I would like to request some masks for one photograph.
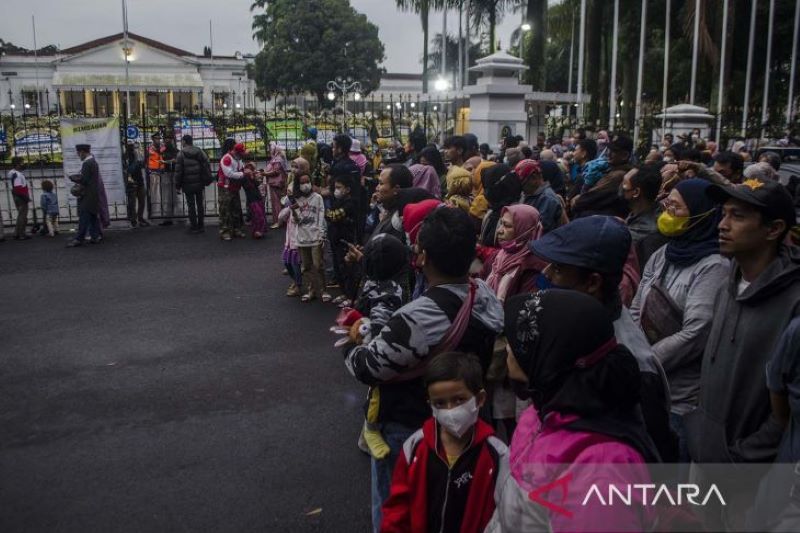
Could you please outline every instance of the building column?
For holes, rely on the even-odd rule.
[[[166,111],[169,112],[173,112],[174,110],[174,99],[173,92],[174,91],[171,90],[167,91],[166,105],[167,107]]]
[[[113,91],[113,96],[112,100],[113,104],[113,115],[120,116],[125,113],[120,113],[120,107],[121,101],[120,91]]]
[[[140,114],[142,111],[142,107],[144,104],[145,108],[145,113],[146,111],[146,107],[147,103],[146,98],[146,92],[144,91],[139,91],[139,97],[138,108],[136,111],[137,114]]]
[[[93,95],[92,91],[88,89],[84,89],[85,110],[85,114],[89,116],[94,116],[95,113]]]
[[[61,89],[58,94],[59,94],[59,102],[61,115],[66,113],[66,90],[62,89]]]

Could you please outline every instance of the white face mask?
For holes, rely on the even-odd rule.
[[[433,416],[439,424],[447,430],[451,434],[459,438],[463,436],[466,432],[476,424],[478,417],[478,409],[475,396],[468,401],[456,407],[449,409],[442,409],[432,408]]]
[[[300,187],[299,186],[301,192],[306,194],[310,192],[311,192],[312,188],[311,184],[305,183],[307,184],[301,184]]]
[[[335,189],[337,190],[334,190],[334,196],[336,199],[340,199],[344,197],[345,195],[344,191],[339,189]]]

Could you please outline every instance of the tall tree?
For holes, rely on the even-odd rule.
[[[338,77],[358,80],[365,94],[378,88],[383,70],[379,65],[384,59],[384,46],[378,36],[378,28],[350,5],[349,0],[256,0],[250,10],[259,11],[253,18],[254,37],[263,47],[256,57],[252,71],[261,94],[276,92],[311,92],[322,103],[327,92],[327,82]]]
[[[496,32],[496,26],[502,19],[505,10],[518,4],[520,0],[471,0],[469,8],[469,14],[474,22],[474,26],[487,31],[489,40],[488,53],[494,53],[497,47]]]
[[[433,38],[433,49],[428,56],[428,69],[435,71],[441,70],[441,50],[442,44],[441,33],[437,33]],[[464,46],[469,46],[468,54],[470,63],[467,68],[476,65],[476,60],[480,58],[480,44],[465,40]],[[447,76],[451,81],[453,87],[456,87],[456,81],[458,74],[459,65],[457,61],[448,61],[447,66]],[[448,57],[456,57],[459,49],[458,40],[448,34],[446,52]]]
[[[423,70],[422,74],[423,84],[423,93],[428,93],[428,62],[424,59],[429,57],[429,16],[431,10],[439,9],[455,3],[451,0],[396,0],[396,4],[399,9],[416,13],[420,16],[423,33]]]

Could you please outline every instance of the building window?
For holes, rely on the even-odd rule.
[[[167,112],[167,92],[147,92],[146,97],[146,106],[148,114],[161,114]]]
[[[141,112],[141,102],[138,91],[130,91],[130,115],[139,115]],[[125,115],[127,111],[126,106],[126,91],[120,91],[120,114]]]
[[[64,108],[63,112],[67,114],[75,114],[82,115],[86,113],[85,102],[85,94],[83,90],[63,90],[64,100]]]
[[[192,111],[192,93],[188,92],[174,92],[173,95],[173,110],[180,113],[187,114]]]
[[[223,109],[226,105],[230,108],[230,93],[226,92],[213,92],[213,106],[219,110]]]
[[[37,91],[33,90],[29,91],[22,91],[22,97],[23,109],[25,112],[36,113],[38,112],[40,101],[43,108],[46,105],[43,94],[39,91],[39,99],[37,99]]]
[[[94,116],[107,117],[113,115],[114,111],[113,91],[102,91],[92,91],[92,95],[94,108]]]

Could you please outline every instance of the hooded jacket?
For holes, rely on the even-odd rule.
[[[430,418],[424,423],[423,427],[406,440],[395,467],[389,496],[382,509],[381,533],[426,533],[430,531],[443,531],[465,533],[481,533],[492,516],[495,506],[495,485],[498,478],[506,479],[508,470],[508,448],[495,436],[491,427],[481,420],[477,421],[473,438],[469,446],[450,469],[438,437],[438,428],[434,419]]]
[[[790,321],[800,313],[800,249],[782,247],[777,258],[740,294],[736,294],[742,272],[734,260],[727,284],[717,297],[701,369],[699,407],[686,417],[689,450],[693,461],[702,463],[773,462],[783,433],[781,425],[771,416],[770,400],[765,377],[766,365],[777,342]]]
[[[510,475],[497,480],[497,507],[486,533],[511,533],[534,531],[648,531],[654,518],[640,500],[632,505],[601,505],[596,498],[588,499],[588,504],[582,504],[594,483],[605,493],[608,485],[622,486],[637,483],[650,483],[650,476],[643,457],[634,447],[613,437],[588,431],[576,431],[567,427],[577,416],[551,412],[542,423],[535,408],[531,406],[523,412],[513,436],[509,453]],[[641,499],[633,492],[635,500]],[[552,490],[541,490],[550,486]]]
[[[209,161],[205,152],[196,146],[191,145],[183,147],[176,158],[175,171],[175,184],[177,188],[181,189],[186,193],[193,193],[201,191],[205,188],[203,167],[206,167],[209,176],[211,174]]]
[[[412,428],[420,427],[430,415],[430,409],[426,401],[426,392],[421,378],[403,379],[403,374],[408,373],[425,362],[430,354],[443,340],[468,293],[468,284],[449,284],[429,288],[422,296],[400,308],[388,322],[379,335],[366,344],[345,348],[345,363],[350,373],[363,383],[370,385],[381,384],[381,411],[379,419],[384,422],[396,422]],[[504,317],[502,305],[487,284],[481,280],[476,280],[477,287],[470,320],[465,333],[455,351],[476,354],[486,371],[491,359],[495,337],[503,329]]]

